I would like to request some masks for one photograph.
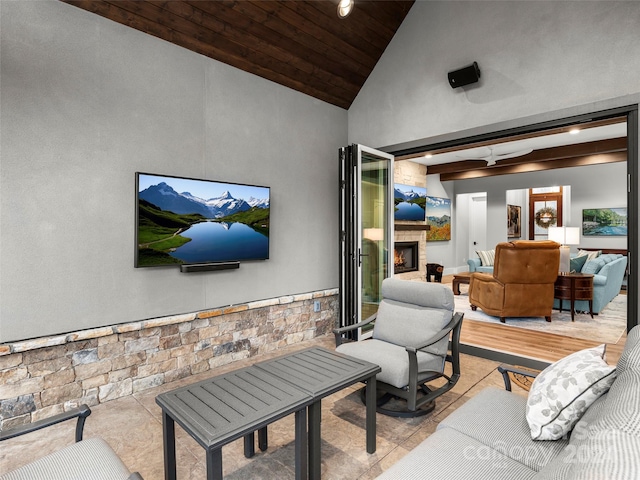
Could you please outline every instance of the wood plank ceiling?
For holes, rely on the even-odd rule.
[[[264,0],[172,0],[168,1],[144,0],[61,0],[67,3],[94,13],[248,72],[252,73],[342,108],[348,109],[360,90],[413,4],[415,0],[357,0],[353,12],[345,19],[337,18],[337,0],[317,0],[313,1],[291,0],[284,1]]]

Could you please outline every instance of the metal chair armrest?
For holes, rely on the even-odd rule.
[[[511,391],[511,381],[508,373],[513,373],[521,375],[532,378],[536,377],[538,374],[527,370],[524,370],[514,366],[506,364],[502,364],[497,367],[498,371],[502,374],[505,386],[505,390]]]
[[[346,333],[357,330],[357,329],[372,323],[377,318],[377,312],[364,320],[355,324],[333,329],[334,334],[336,342],[336,346],[341,345],[346,339],[342,336]]]
[[[0,441],[6,440],[42,429],[54,425],[77,417],[75,438],[76,442],[82,441],[84,424],[87,417],[91,414],[91,410],[87,405],[83,405],[63,413],[28,424],[13,428],[8,430],[0,431]]]
[[[408,352],[412,353],[416,353],[417,351],[422,350],[436,343],[445,337],[449,335],[451,331],[455,329],[458,324],[462,321],[464,314],[455,312],[450,322],[438,332],[424,343],[418,346],[406,346],[405,348]]]

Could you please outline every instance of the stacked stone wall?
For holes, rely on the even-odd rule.
[[[187,314],[164,317],[0,345],[0,430],[27,423],[57,414],[83,403],[92,406],[216,368],[237,360],[276,350],[282,347],[329,333],[335,325],[338,311],[336,289],[289,296]],[[314,311],[314,302],[319,302],[319,311]]]

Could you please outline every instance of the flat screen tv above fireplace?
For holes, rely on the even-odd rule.
[[[202,264],[269,259],[270,188],[266,187],[143,173],[136,173],[136,244],[135,267],[145,267],[190,264]]]

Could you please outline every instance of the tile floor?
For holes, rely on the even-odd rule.
[[[433,413],[418,419],[400,419],[377,414],[377,450],[375,454],[367,454],[365,447],[365,410],[360,401],[359,389],[362,385],[355,385],[323,400],[322,417],[322,478],[334,480],[343,479],[373,479],[435,431],[437,423],[487,385],[503,387],[501,375],[496,371],[497,363],[485,359],[463,355],[461,359],[461,377],[455,388],[440,398]],[[211,376],[213,371],[197,375],[126,397],[93,407],[85,427],[85,438],[100,436],[111,445],[131,471],[137,471],[147,480],[163,479],[163,445],[160,408],[155,404],[155,397],[161,393]],[[258,450],[252,459],[244,458],[242,439],[223,447],[223,466],[225,479],[272,479],[282,480],[294,478],[294,419],[291,415],[269,426],[269,448],[265,453]],[[0,451],[0,473],[4,473],[73,442],[75,422],[67,422],[44,430],[3,442]],[[206,479],[204,450],[176,425],[178,479]],[[218,374],[288,352],[312,346],[334,347],[333,336],[325,336],[286,348],[268,355],[244,360],[217,370]]]

